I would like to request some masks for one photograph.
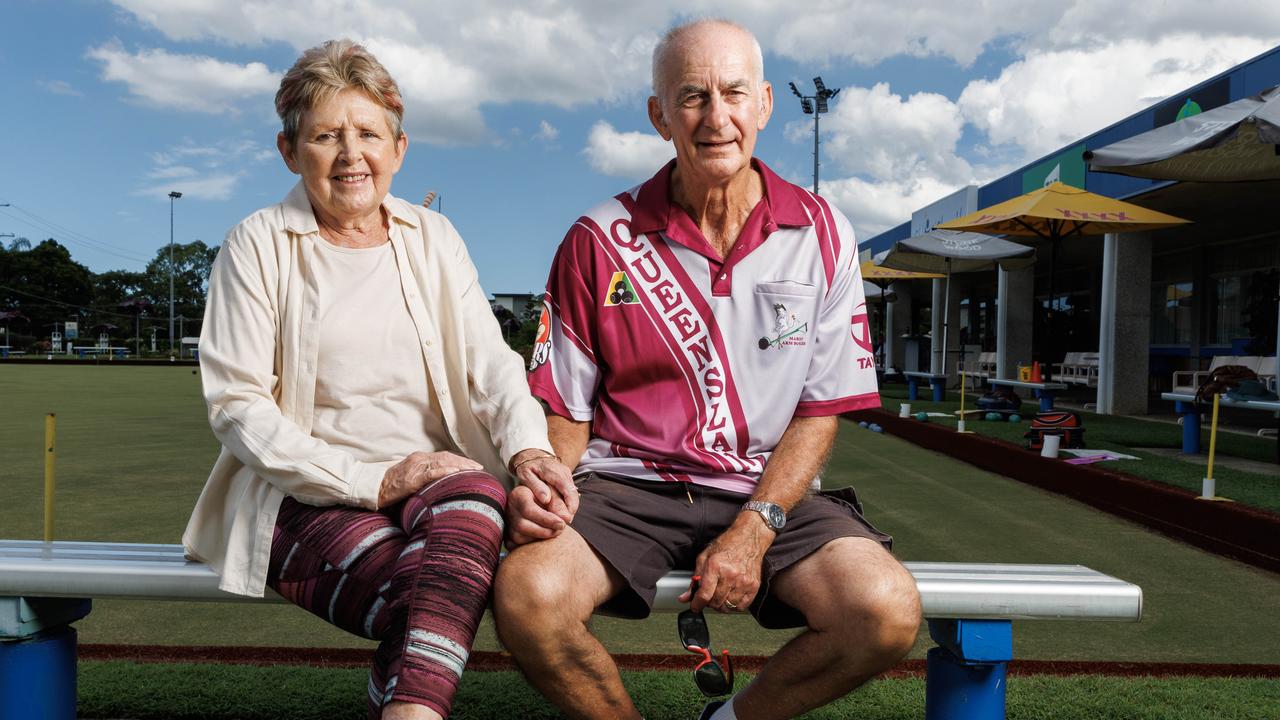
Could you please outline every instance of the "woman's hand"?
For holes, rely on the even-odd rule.
[[[514,547],[535,540],[553,537],[563,530],[572,520],[578,508],[578,494],[569,469],[556,457],[538,449],[526,449],[514,456],[511,463],[519,482],[509,495],[507,511],[508,541]]]
[[[412,453],[403,460],[387,470],[384,476],[379,494],[378,508],[386,507],[406,498],[426,486],[449,474],[469,470],[483,470],[483,466],[474,460],[446,451],[428,453],[419,451]]]

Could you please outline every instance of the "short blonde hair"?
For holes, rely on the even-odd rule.
[[[362,91],[386,110],[389,125],[395,138],[402,136],[403,101],[396,83],[382,64],[363,46],[345,38],[338,40],[331,40],[306,50],[284,76],[275,98],[276,111],[282,122],[282,132],[291,146],[296,140],[303,112],[347,89],[354,88]]]

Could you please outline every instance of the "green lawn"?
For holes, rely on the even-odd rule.
[[[857,485],[873,521],[897,537],[896,554],[908,560],[1080,563],[1140,584],[1145,591],[1145,617],[1138,624],[1059,622],[1016,623],[1015,648],[1019,658],[1276,663],[1275,638],[1280,636],[1280,577],[1192,548],[1076,503],[985,472],[895,439],[845,424],[827,475],[827,485]],[[40,538],[43,414],[58,411],[59,430],[57,538],[176,543],[218,448],[205,423],[197,376],[188,368],[0,365],[0,396],[5,400],[0,422],[0,495],[7,501],[0,513],[0,537]],[[94,613],[78,624],[82,642],[170,644],[369,646],[289,606],[133,601],[96,601]],[[611,648],[621,652],[676,652],[673,618],[658,616],[642,622],[599,619],[596,628]],[[711,618],[716,639],[740,654],[768,654],[790,635],[757,629],[748,618]],[[483,627],[477,648],[498,649],[491,628]],[[923,635],[913,655],[920,658],[929,644]]]
[[[368,676],[365,670],[201,665],[143,665],[121,662],[83,662],[80,667],[79,714],[84,717],[192,720],[212,718],[320,720],[357,720],[364,717],[363,699]],[[1280,683],[1268,679],[1116,678],[1085,676],[1081,677],[1012,677],[1008,683],[1008,719],[1013,720],[1201,720],[1272,720],[1280,703]],[[560,716],[513,672],[470,672],[464,676],[451,718],[458,720],[550,720]],[[919,720],[924,714],[924,684],[922,679],[875,680],[861,690],[805,717],[810,720]],[[690,720],[704,701],[685,672],[624,672],[624,680],[642,714],[650,720]]]
[[[1190,463],[1133,448],[1181,448],[1181,426],[1127,417],[1080,412],[1085,430],[1086,447],[1113,450],[1137,456],[1141,460],[1104,462],[1101,466],[1199,493],[1207,462]],[[1218,494],[1244,504],[1280,513],[1280,465],[1270,475],[1218,466],[1214,470]],[[1215,451],[1221,455],[1273,463],[1276,457],[1276,440],[1247,436],[1237,433],[1219,432]],[[965,429],[1022,446],[1027,442],[1023,437],[1038,402],[1032,398],[1023,398],[1024,412],[1022,423],[990,422],[971,415]],[[953,413],[960,407],[958,392],[948,391],[948,401],[937,403],[919,398],[911,403],[913,411]],[[881,388],[883,407],[896,413],[900,403],[907,399],[906,385],[886,385]],[[1202,430],[1202,447],[1206,453],[1209,445],[1209,428],[1206,422]],[[929,418],[933,422],[941,422],[954,427],[955,419]],[[973,409],[977,393],[967,395],[967,408]]]

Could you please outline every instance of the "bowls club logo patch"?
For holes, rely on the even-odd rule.
[[[605,298],[604,307],[638,304],[639,300],[630,281],[625,272],[618,271],[613,273],[608,288],[608,292]]]
[[[772,334],[760,338],[758,342],[759,349],[766,350],[771,347],[796,346],[803,346],[807,344],[808,322],[801,323],[795,314],[790,312],[783,303],[773,303],[772,308],[774,314]]]

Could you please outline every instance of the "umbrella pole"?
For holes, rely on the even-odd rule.
[[[880,311],[877,315],[877,334],[880,339],[879,349],[881,369],[882,374],[887,372],[887,359],[885,355],[885,338],[883,329],[885,321],[885,315],[887,311],[887,298],[885,294],[887,290],[888,284],[881,288],[881,302]],[[872,338],[873,348],[875,345],[876,337]]]
[[[944,299],[943,332],[941,354],[942,358],[941,362],[942,370],[941,374],[945,376],[949,375],[947,367],[947,358],[949,323],[950,287],[951,275],[951,258],[945,258],[946,272],[946,279],[944,287]]]

